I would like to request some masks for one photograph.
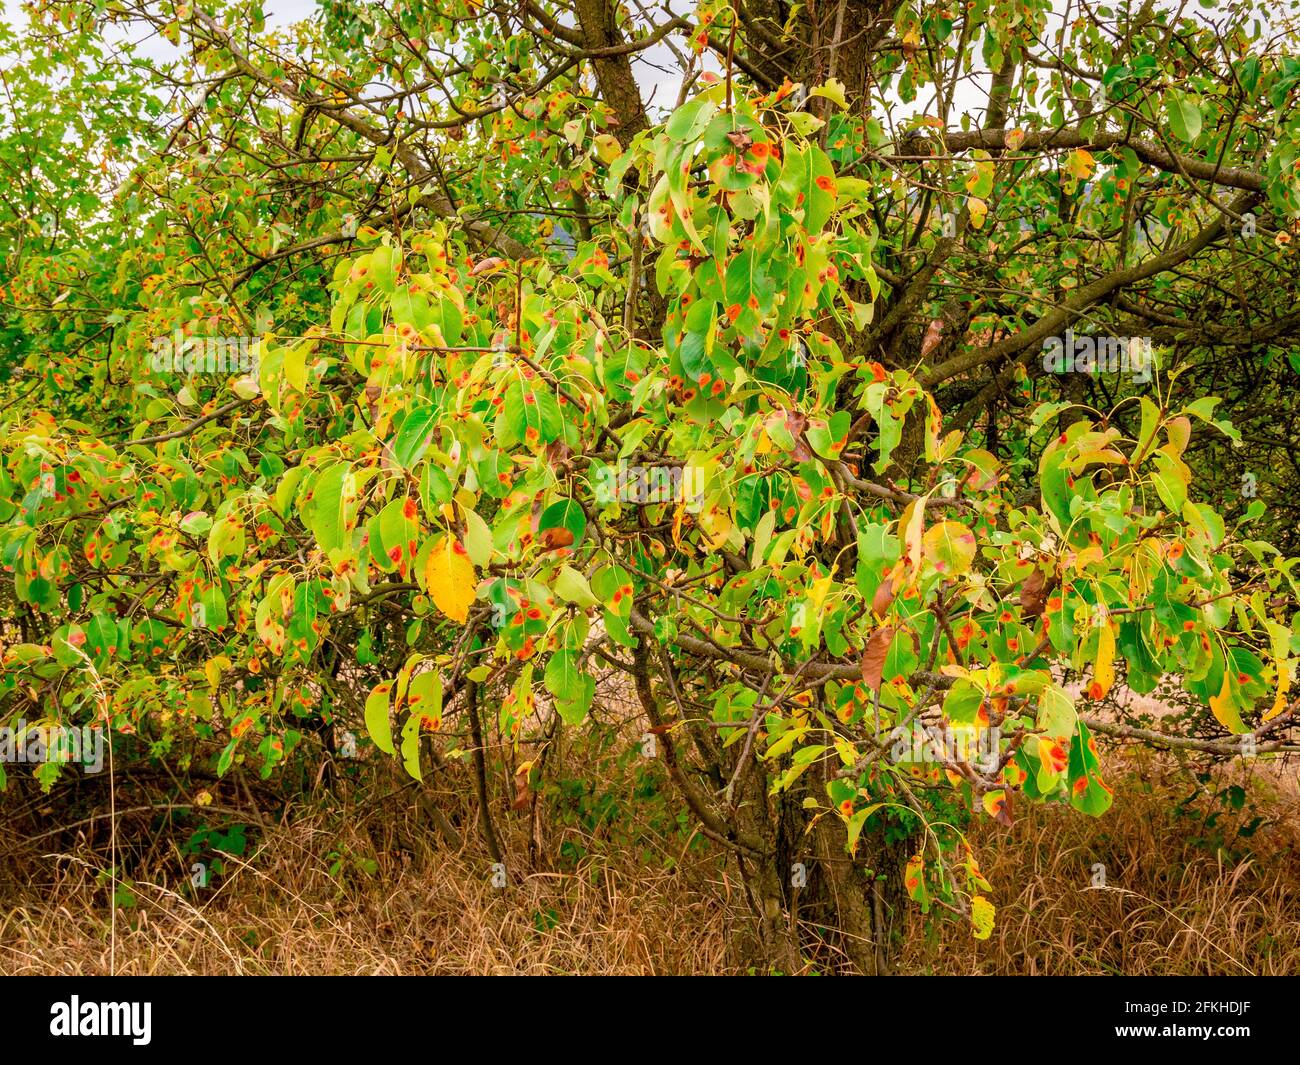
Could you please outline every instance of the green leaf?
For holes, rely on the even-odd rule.
[[[405,416],[393,442],[394,457],[403,468],[411,470],[427,451],[438,431],[438,411],[431,407],[420,407],[408,412]]]
[[[774,530],[776,517],[775,510],[764,510],[755,529],[753,545],[750,557],[750,566],[755,569],[761,564]]]
[[[555,592],[565,602],[573,603],[585,609],[599,604],[586,579],[578,570],[566,565],[561,568],[555,580]]]
[[[537,388],[519,376],[507,386],[501,410],[496,422],[496,435],[501,447],[509,449],[523,444],[535,450],[556,439],[562,432],[562,416],[557,400],[548,387]]]
[[[1181,512],[1187,501],[1187,489],[1190,482],[1190,472],[1181,459],[1170,451],[1167,445],[1156,452],[1154,458],[1156,469],[1152,476],[1152,481],[1161,500],[1168,509],[1176,514]]]
[[[1171,130],[1178,139],[1188,144],[1194,143],[1201,131],[1202,119],[1199,107],[1187,94],[1177,90],[1171,90],[1166,103],[1166,108]]]
[[[407,719],[403,726],[401,740],[401,756],[404,768],[408,774],[418,781],[423,780],[419,754],[419,748],[421,731],[420,718],[413,715]]]
[[[540,516],[538,524],[539,537],[545,542],[547,530],[565,529],[572,537],[572,542],[563,545],[570,550],[576,550],[585,535],[586,527],[586,519],[581,506],[576,500],[566,499],[550,505]]]
[[[704,132],[717,110],[716,102],[704,97],[697,97],[680,106],[669,119],[665,127],[665,131],[670,140],[677,142],[694,142]]]
[[[1054,683],[1049,683],[1040,694],[1036,726],[1046,736],[1060,740],[1065,740],[1073,735],[1078,722],[1076,709],[1073,701],[1065,689]]]
[[[340,462],[330,466],[317,478],[309,478],[306,486],[310,494],[308,501],[303,508],[303,519],[315,536],[322,550],[329,551],[349,546],[351,541],[348,523],[355,510],[357,487],[349,463]]]
[[[242,557],[245,551],[246,539],[242,523],[235,515],[226,515],[214,522],[208,537],[208,556],[214,565],[219,565],[222,558],[229,557]]]
[[[825,425],[810,425],[806,431],[806,437],[813,450],[821,457],[832,461],[838,459],[847,441],[847,436],[852,420],[850,412],[842,410],[836,412]]]
[[[418,507],[413,499],[403,496],[391,500],[369,524],[369,547],[375,563],[385,572],[400,571],[403,577],[409,572],[418,552],[421,530]]]
[[[480,569],[486,568],[489,564],[494,550],[491,530],[485,521],[475,511],[467,509],[463,511],[466,530],[464,545],[471,562]]]
[[[594,698],[595,684],[594,678],[584,672],[579,668],[577,651],[557,651],[551,656],[544,673],[544,686],[554,696],[556,709],[568,725],[579,725],[584,720]]]
[[[1083,721],[1078,721],[1069,753],[1068,770],[1071,806],[1090,816],[1100,816],[1110,807],[1113,797],[1112,790],[1103,783],[1098,773],[1099,761],[1092,735]]]
[[[853,811],[847,822],[847,849],[851,855],[856,855],[857,848],[861,833],[867,819],[884,805],[883,803],[874,803]]]
[[[364,710],[364,721],[369,736],[380,750],[390,755],[395,753],[392,737],[389,709],[389,698],[393,685],[388,681],[378,684],[367,699]]]
[[[834,209],[836,188],[833,166],[826,154],[814,145],[803,149],[794,149],[788,152],[777,187],[779,196],[791,210],[803,210],[803,227],[809,235],[818,235]]]

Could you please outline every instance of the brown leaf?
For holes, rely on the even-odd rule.
[[[745,131],[730,131],[726,135],[727,140],[736,148],[738,152],[745,152],[753,145],[753,139]]]
[[[551,527],[540,531],[539,539],[543,547],[548,550],[553,550],[570,546],[574,543],[574,535],[569,529],[562,527]]]
[[[807,462],[812,460],[813,454],[803,435],[809,421],[807,416],[796,410],[786,410],[785,415],[785,425],[795,442],[791,454],[796,462]]]
[[[529,769],[521,769],[514,778],[514,798],[511,806],[511,810],[518,811],[525,809],[529,804],[532,797],[532,792],[529,786]]]
[[[872,610],[877,616],[882,617],[887,613],[895,597],[892,576],[887,573],[875,591],[872,602]]]
[[[1022,611],[1022,621],[1034,617],[1039,617],[1043,614],[1047,596],[1047,589],[1046,580],[1041,570],[1035,567],[1026,581],[1021,587],[1019,595],[1019,600]]]
[[[567,466],[572,453],[571,448],[563,440],[557,439],[547,444],[546,451],[547,460],[553,468],[559,469]]]
[[[921,359],[927,358],[941,340],[944,324],[942,318],[935,318],[928,326],[923,338],[920,351]]]
[[[862,657],[861,670],[863,680],[873,692],[878,692],[881,685],[885,660],[894,635],[894,626],[885,625],[875,631],[867,643]]]

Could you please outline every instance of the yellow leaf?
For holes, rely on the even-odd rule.
[[[968,570],[976,555],[976,540],[974,534],[965,526],[956,522],[944,521],[930,528],[923,536],[922,543],[924,555],[941,575],[949,579],[959,576]]]
[[[467,622],[469,608],[475,597],[477,575],[464,547],[454,537],[442,536],[435,542],[427,558],[424,575],[426,588],[438,609],[450,619],[462,623]]]
[[[1114,661],[1116,645],[1114,632],[1108,620],[1099,630],[1098,648],[1093,670],[1093,680],[1088,690],[1088,697],[1095,702],[1103,699],[1109,691],[1115,679]]]
[[[809,598],[817,607],[821,607],[830,588],[833,581],[833,573],[821,579],[814,581],[810,587],[809,592]]]
[[[982,896],[975,896],[971,902],[971,915],[974,938],[984,940],[989,938],[994,927],[995,908],[991,902]]]
[[[594,140],[594,146],[597,157],[604,163],[609,164],[615,161],[623,152],[622,147],[616,138],[608,134],[600,134]]]
[[[208,660],[204,666],[204,673],[210,687],[214,690],[220,687],[222,676],[231,667],[231,660],[226,656],[220,655]]]
[[[726,510],[714,504],[701,512],[698,521],[701,530],[706,536],[710,549],[716,550],[728,541],[733,525],[730,513]]]
[[[300,393],[305,393],[307,389],[307,370],[306,359],[308,351],[308,345],[300,343],[292,346],[285,351],[283,362],[283,370],[285,377],[293,388]]]
[[[1073,560],[1074,567],[1079,574],[1087,573],[1090,567],[1101,564],[1105,559],[1100,544],[1091,544],[1076,554]]]
[[[1287,696],[1291,683],[1290,669],[1288,663],[1285,659],[1279,658],[1275,660],[1278,677],[1278,687],[1274,703],[1264,716],[1263,720],[1268,721],[1282,713],[1287,703]]]
[[[1218,695],[1210,698],[1209,703],[1216,720],[1235,735],[1250,731],[1245,724],[1234,701],[1232,689],[1232,667],[1230,662],[1228,668],[1224,671],[1222,687]]]
[[[923,539],[925,507],[928,496],[913,500],[904,511],[899,520],[899,528],[902,533],[905,550],[904,556],[911,570],[911,581],[919,577],[924,556]]]
[[[846,87],[844,83],[834,78],[829,78],[824,85],[811,90],[808,96],[821,97],[828,99],[841,109],[847,108]]]
[[[1081,148],[1072,152],[1067,160],[1067,168],[1070,174],[1077,179],[1086,180],[1091,176],[1095,167],[1095,162],[1092,155],[1085,149]]]

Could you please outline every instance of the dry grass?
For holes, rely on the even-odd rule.
[[[1247,784],[1248,808],[1235,813],[1206,793],[1180,815],[1175,803],[1190,796],[1189,774],[1171,772],[1170,763],[1146,754],[1128,761],[1111,810],[1101,819],[1082,818],[1067,808],[1020,805],[1011,830],[983,821],[973,841],[985,876],[993,883],[998,915],[992,938],[982,944],[954,925],[929,928],[913,914],[911,942],[902,964],[907,971],[950,974],[1065,975],[1100,974],[1151,975],[1247,974],[1300,974],[1300,807],[1295,786],[1295,767],[1266,767],[1247,774],[1239,767],[1220,772],[1211,791]],[[1258,815],[1266,819],[1249,838],[1236,835]],[[1105,869],[1105,887],[1093,887],[1095,864]],[[1111,774],[1119,767],[1111,756]]]
[[[195,897],[185,887],[185,860],[145,814],[124,817],[122,835],[154,833],[128,867],[137,904],[119,912],[113,969],[129,974],[718,973],[741,971],[737,942],[747,924],[745,899],[725,861],[677,838],[649,838],[630,848],[615,838],[583,838],[586,854],[570,872],[545,868],[503,888],[491,887],[490,859],[474,839],[454,853],[401,802],[337,811],[300,809],[284,824],[259,830],[247,859],[233,862],[225,881]],[[1096,821],[1060,808],[1018,809],[1019,821],[1008,831],[982,821],[974,839],[999,912],[996,930],[985,944],[951,923],[931,928],[915,913],[900,970],[915,973],[1300,973],[1300,831],[1295,790],[1272,772],[1254,783],[1250,797],[1266,820],[1248,840],[1233,833],[1249,819],[1250,806],[1209,827],[1203,819],[1222,804],[1202,800],[1180,817],[1173,799],[1190,795],[1189,776],[1150,758],[1129,763],[1113,811]],[[106,973],[111,969],[106,887],[95,876],[105,836],[92,825],[45,841],[0,843],[0,973]],[[515,818],[506,830],[511,854],[528,853],[526,818]],[[1094,863],[1106,865],[1108,888],[1090,888]],[[345,871],[330,873],[339,852],[354,859]]]
[[[115,971],[125,974],[426,974],[687,973],[725,970],[724,906],[695,882],[687,866],[674,873],[643,868],[627,871],[591,860],[575,873],[538,873],[501,888],[492,887],[490,859],[475,847],[458,854],[426,847],[388,860],[375,852],[365,833],[314,814],[264,834],[248,861],[233,860],[226,880],[196,900],[183,887],[180,862],[131,879],[136,905],[119,911]],[[73,855],[49,854],[43,860],[52,880],[8,907],[0,922],[0,973],[102,974],[111,971],[105,891],[87,866]],[[379,867],[369,874],[352,865],[343,875],[330,875],[331,858],[342,847],[355,857],[374,854]]]

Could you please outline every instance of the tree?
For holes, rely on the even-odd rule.
[[[1059,801],[1097,817],[1111,802],[1094,733],[1183,745],[1225,757],[1288,748],[1300,627],[1292,560],[1251,529],[1287,519],[1223,489],[1224,442],[1241,441],[1205,390],[1227,353],[1242,415],[1256,396],[1280,402],[1295,364],[1291,234],[1297,201],[1294,34],[1241,5],[1196,18],[1140,6],[1059,23],[1049,4],[726,6],[632,14],[603,0],[495,6],[456,0],[446,5],[329,3],[317,22],[267,29],[255,4],[35,5],[28,47],[60,58],[20,82],[34,96],[83,62],[67,43],[157,33],[175,48],[173,60],[93,59],[144,102],[169,95],[162,133],[128,115],[104,123],[137,160],[102,216],[20,255],[7,222],[7,310],[22,339],[0,470],[0,562],[13,574],[3,689],[7,715],[107,721],[163,750],[194,736],[221,744],[216,769],[273,771],[313,732],[350,719],[419,778],[423,749],[453,715],[473,733],[484,832],[495,853],[483,729],[516,746],[587,721],[597,672],[626,673],[683,806],[743,873],[769,965],[799,971],[810,926],[836,930],[855,968],[884,972],[904,895],[990,931],[995,911],[963,827],[971,811],[1010,823],[1021,801]],[[1118,681],[1147,692],[1169,673],[1206,707],[1204,735],[1164,737],[1089,709]],[[673,107],[648,108],[637,63],[662,51],[682,66]],[[1087,679],[1082,708],[1061,683],[1067,668]]]

